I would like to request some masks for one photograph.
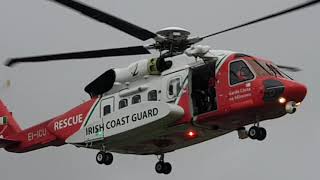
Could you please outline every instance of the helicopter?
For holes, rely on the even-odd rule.
[[[165,28],[155,33],[83,3],[73,0],[49,0],[55,3],[65,6],[97,21],[113,27],[143,41],[153,39],[156,43],[149,45],[56,54],[8,59],[5,66],[13,66],[19,63],[56,61],[133,55],[150,54],[150,50],[155,50],[159,52],[159,56],[137,61],[124,68],[109,69],[87,85],[84,89],[89,95],[91,99],[64,113],[32,127],[22,130],[4,103],[0,99],[0,147],[10,152],[19,153],[24,153],[51,146],[59,146],[70,144],[79,147],[98,150],[96,160],[98,164],[111,165],[114,159],[112,152],[125,154],[148,155],[157,155],[158,160],[155,166],[155,171],[160,174],[170,174],[172,167],[170,163],[165,161],[165,154],[237,131],[239,138],[263,141],[267,136],[267,130],[260,125],[262,121],[277,119],[287,114],[295,113],[307,94],[306,86],[294,80],[282,70],[295,71],[301,70],[295,67],[278,65],[268,60],[233,51],[212,49],[208,46],[196,44],[207,38],[309,7],[317,4],[320,0],[309,1],[295,6],[228,29],[200,37],[190,37],[190,32],[185,29],[177,27],[171,27]],[[247,130],[247,125],[253,125]]]

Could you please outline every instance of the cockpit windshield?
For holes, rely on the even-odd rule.
[[[260,71],[260,72],[260,74],[264,74],[264,76],[267,72],[267,74],[272,76],[284,78],[288,79],[292,79],[292,78],[283,72],[274,64],[270,62],[266,62],[254,60],[252,61],[256,64],[254,65],[257,67],[256,65],[257,65],[261,68],[254,68],[256,69],[254,70]],[[265,72],[261,72],[261,71],[263,71]]]
[[[285,77],[292,80],[294,79],[287,74],[282,71],[281,70],[279,67],[277,67],[278,71]]]

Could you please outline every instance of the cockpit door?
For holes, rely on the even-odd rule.
[[[102,99],[100,105],[100,111],[101,123],[104,124],[103,122],[103,118],[104,119],[110,114],[114,112],[115,108],[115,102],[114,97],[107,97],[109,98]],[[103,138],[105,133],[104,130],[105,132],[105,127],[101,129],[104,131],[102,132],[101,133],[101,134]]]
[[[252,83],[253,81],[256,77],[253,70],[249,64],[247,64],[245,60],[239,59],[241,60],[237,60],[233,61],[229,64],[229,85],[228,100],[230,105],[231,103],[231,107],[238,107],[238,103],[240,103],[239,105],[247,103],[252,103],[253,101],[253,87],[254,87]]]
[[[100,109],[100,114],[101,118],[102,118],[107,115],[113,112],[114,112],[114,97],[108,97],[110,98],[103,99],[101,100]]]
[[[90,142],[101,140],[106,136],[104,136],[105,132],[105,129],[103,121],[103,117],[104,118],[114,111],[114,97],[104,97],[104,98],[100,100],[99,104],[97,106],[97,111],[95,111],[93,110],[89,116],[89,118],[93,118],[90,116],[95,116],[95,120],[89,122],[86,126],[85,132],[84,135],[85,141],[89,143],[88,145],[90,145]],[[100,106],[100,110],[99,108]]]

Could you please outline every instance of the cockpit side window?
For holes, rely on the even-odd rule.
[[[230,79],[230,85],[232,85],[246,81],[250,80],[254,78],[254,75],[244,61],[240,60],[239,61],[235,61],[231,63],[230,64],[230,71],[229,75]]]

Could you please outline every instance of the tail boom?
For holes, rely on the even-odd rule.
[[[94,98],[80,105],[61,115],[29,128],[22,131],[20,127],[16,122],[12,115],[7,109],[3,102],[0,99],[0,117],[4,117],[3,125],[0,124],[0,148],[5,148],[8,152],[22,153],[31,151],[39,149],[50,146],[60,146],[66,144],[65,140],[76,132],[82,127],[86,120],[89,116],[90,112],[92,112],[96,106],[99,100],[98,98]]]

